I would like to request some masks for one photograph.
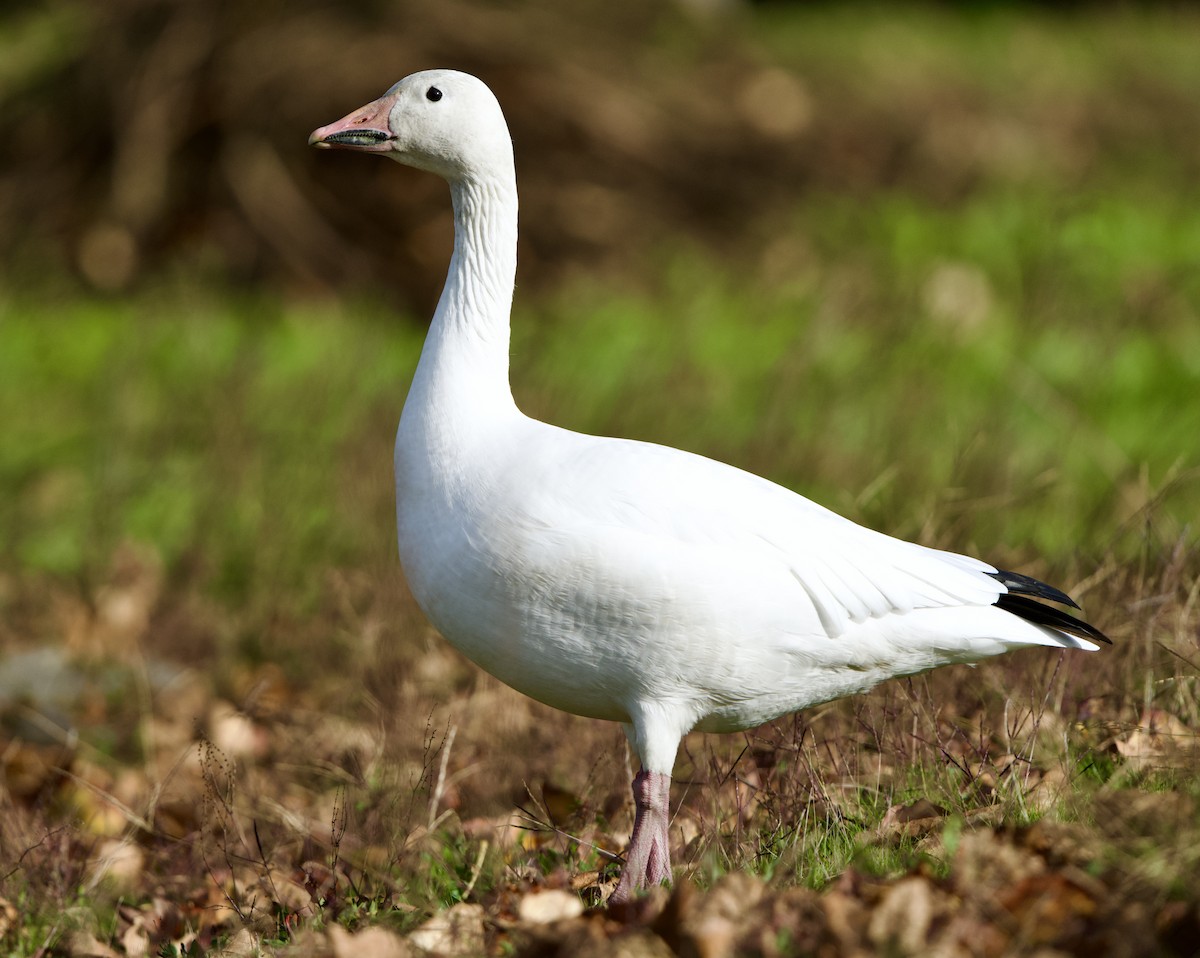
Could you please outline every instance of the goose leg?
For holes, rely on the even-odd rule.
[[[626,856],[626,864],[617,888],[610,899],[614,903],[630,902],[637,890],[671,881],[668,827],[669,823],[670,774],[647,771],[643,768],[634,778],[632,789],[635,802],[635,823]]]

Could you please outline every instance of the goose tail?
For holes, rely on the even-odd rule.
[[[1004,570],[1000,570],[989,574],[1007,588],[1007,592],[1000,595],[994,604],[999,608],[1028,621],[1086,641],[1112,644],[1110,639],[1098,629],[1074,615],[1035,600],[1042,599],[1079,609],[1078,604],[1065,593],[1058,589],[1032,577]]]

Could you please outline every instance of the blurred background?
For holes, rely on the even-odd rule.
[[[462,777],[438,799],[468,815],[505,808],[525,777],[582,787],[590,772],[556,744],[543,713],[480,675],[432,636],[404,590],[395,554],[390,441],[451,250],[450,200],[441,180],[368,157],[308,150],[306,136],[422,68],[449,66],[477,74],[498,94],[514,135],[522,214],[513,358],[513,390],[526,412],[571,428],[668,442],[762,473],[878,529],[1050,578],[1083,598],[1090,618],[1124,644],[1090,679],[1119,698],[1180,650],[1195,651],[1196,518],[1200,485],[1200,15],[1191,4],[814,3],[719,0],[469,3],[176,0],[47,0],[0,7],[0,414],[0,725],[9,793],[40,816],[90,801],[49,770],[64,764],[112,789],[122,765],[136,765],[129,805],[202,733],[236,759],[264,763],[288,752],[278,730],[302,712],[367,723],[420,771],[421,727],[461,723],[451,769],[490,769],[521,740],[530,765]],[[371,749],[339,743],[318,748],[330,780],[364,782]],[[1055,674],[1066,702],[1085,699],[1074,663]],[[619,732],[570,726],[619,754]],[[83,726],[87,757],[64,737]]]
[[[1200,161],[1199,59],[1191,55],[1200,21],[1186,5],[885,5],[681,1],[661,4],[275,3],[127,0],[101,5],[65,0],[5,7],[0,89],[8,131],[0,145],[0,259],[8,408],[16,422],[5,443],[3,541],[10,560],[76,571],[130,534],[177,558],[203,524],[181,506],[173,517],[73,530],[74,543],[52,542],[57,510],[107,494],[96,474],[39,510],[34,492],[60,466],[59,486],[76,482],[85,449],[159,483],[170,462],[140,461],[110,428],[145,428],[146,388],[187,421],[187,390],[247,384],[274,362],[308,336],[338,341],[318,377],[390,378],[385,419],[398,413],[412,350],[435,304],[449,254],[451,221],[443,183],[403,168],[305,149],[306,132],[375,97],[401,74],[447,64],[481,75],[498,93],[513,129],[523,206],[514,385],[529,410],[584,429],[649,434],[765,470],[911,533],[890,495],[914,458],[929,489],[972,485],[974,496],[1072,497],[1048,533],[1021,527],[1011,537],[1045,551],[1073,540],[1102,548],[1119,524],[1194,464],[1200,228],[1194,212]],[[377,396],[330,396],[322,414],[360,421]],[[236,393],[219,395],[201,431],[241,418]],[[183,421],[160,437],[183,458],[202,440]],[[59,376],[51,409],[22,377]],[[56,369],[35,369],[37,348],[57,352]],[[1084,474],[1070,484],[1056,481],[1065,459]],[[66,414],[70,377],[85,404]],[[161,337],[168,356],[139,355]],[[107,507],[126,508],[127,484]],[[920,437],[938,422],[934,449]],[[144,407],[136,427],[123,409]],[[63,462],[39,460],[51,446]]]
[[[870,196],[899,191],[946,210],[1008,185],[1048,194],[1134,193],[1144,179],[1189,183],[1196,173],[1192,16],[1185,5],[932,4],[907,6],[682,0],[671,3],[375,3],[222,3],[215,0],[124,0],[102,4],[59,2],[6,4],[1,93],[9,128],[1,152],[0,210],[15,228],[4,236],[4,279],[21,287],[69,276],[82,291],[130,292],[166,274],[299,296],[383,289],[424,310],[439,282],[448,225],[440,183],[295,148],[298,137],[319,121],[378,94],[393,76],[447,63],[485,77],[505,105],[516,141],[524,203],[522,281],[544,291],[574,272],[642,278],[647,255],[680,240],[745,261],[762,260],[765,244],[803,230],[786,217],[817,194]]]

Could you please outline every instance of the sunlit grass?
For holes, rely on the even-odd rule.
[[[1191,39],[1194,16],[1099,10],[1076,22],[1052,13],[985,6],[973,11],[908,6],[760,10],[740,26],[814,96],[812,126],[780,149],[804,149],[825,130],[822,111],[859,110],[863,124],[900,125],[904,181],[856,189],[840,170],[856,149],[850,143],[769,222],[755,225],[746,252],[719,260],[682,242],[626,286],[577,282],[535,302],[519,291],[514,326],[514,391],[529,412],[573,428],[648,438],[702,452],[756,470],[886,531],[940,545],[1063,564],[1071,556],[1136,555],[1142,511],[1154,500],[1158,539],[1195,538],[1187,519],[1200,511],[1200,270],[1200,192],[1175,114],[1200,77]],[[0,402],[8,413],[0,458],[0,564],[73,577],[98,568],[124,537],[150,544],[174,567],[199,564],[214,591],[242,600],[267,586],[302,580],[315,563],[352,563],[389,540],[388,446],[426,317],[396,317],[385,303],[287,302],[206,291],[186,280],[124,300],[54,300],[11,293],[0,304]]]
[[[77,302],[49,307],[7,304],[0,315],[0,394],[11,415],[0,459],[0,476],[8,493],[0,507],[7,561],[59,575],[80,575],[106,562],[116,544],[126,538],[151,545],[171,564],[190,557],[211,564],[213,582],[237,596],[256,574],[292,582],[322,553],[336,562],[360,553],[354,543],[363,521],[360,477],[347,474],[357,443],[386,445],[387,419],[379,421],[381,438],[370,433],[376,411],[397,407],[419,346],[415,333],[402,323],[356,322],[331,303],[322,310],[210,300],[179,310],[150,295],[132,304]],[[390,465],[384,459],[375,470],[385,477]]]
[[[999,191],[954,208],[924,207],[911,198],[884,196],[865,206],[845,197],[811,197],[781,234],[773,275],[716,271],[697,254],[666,263],[659,288],[638,295],[569,288],[548,304],[521,304],[515,316],[514,390],[530,412],[572,428],[644,437],[704,452],[767,475],[895,534],[1058,563],[1116,548],[1128,556],[1122,526],[1158,495],[1166,498],[1155,514],[1164,538],[1187,534],[1187,516],[1199,512],[1200,284],[1189,264],[1200,261],[1200,231],[1176,202],[1097,200],[1068,208]],[[52,306],[9,299],[0,315],[0,398],[11,415],[0,457],[0,529],[9,566],[77,576],[103,563],[123,538],[149,544],[171,564],[202,561],[214,588],[233,599],[270,584],[300,581],[318,565],[353,563],[391,540],[388,447],[419,348],[421,325],[378,304],[353,308],[200,298],[179,310],[179,298],[149,294],[131,302],[81,301]]]
[[[518,393],[531,382],[545,412],[586,430],[624,432],[696,449],[754,468],[878,526],[909,536],[928,535],[927,514],[956,517],[959,541],[1059,557],[1075,552],[1101,552],[1113,544],[1121,524],[1167,485],[1176,516],[1187,516],[1200,502],[1194,469],[1200,462],[1194,427],[1200,414],[1200,288],[1187,264],[1200,258],[1200,232],[1174,201],[1120,204],[1102,197],[1089,209],[1064,209],[1001,191],[952,209],[921,205],[909,197],[883,197],[866,206],[846,197],[812,197],[778,241],[792,260],[773,281],[759,275],[714,278],[703,263],[680,265],[649,302],[579,307],[564,297],[532,345],[533,367],[519,370]],[[1124,240],[1131,229],[1153,239],[1141,244]],[[1154,246],[1153,270],[1145,266],[1146,245]]]

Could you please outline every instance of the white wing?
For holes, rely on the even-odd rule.
[[[973,558],[923,547],[866,529],[770,481],[707,458],[648,443],[579,436],[554,429],[541,457],[525,460],[529,468],[517,470],[516,483],[537,476],[539,494],[512,497],[526,503],[538,525],[568,533],[576,529],[579,541],[597,541],[603,535],[611,551],[622,530],[637,538],[630,548],[645,548],[648,535],[659,545],[726,549],[729,564],[755,557],[784,564],[829,637],[839,637],[853,624],[919,609],[964,605],[989,606],[1007,589],[988,574],[996,569]]]

